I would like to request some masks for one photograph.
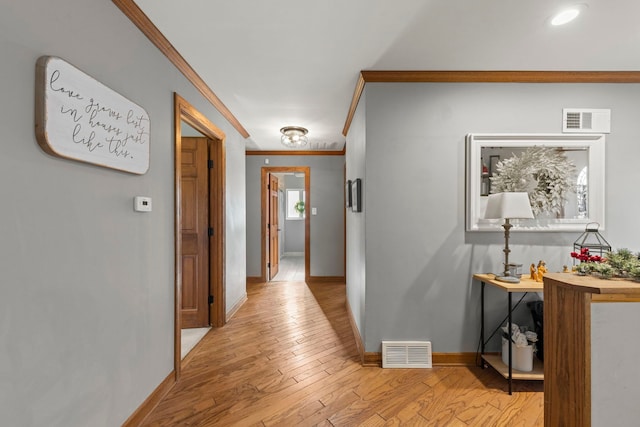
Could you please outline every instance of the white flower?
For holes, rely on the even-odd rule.
[[[569,192],[575,192],[575,166],[565,155],[562,151],[555,148],[534,146],[529,148],[519,156],[514,155],[510,158],[504,159],[497,164],[497,172],[491,179],[492,193],[507,192],[528,192],[532,210],[535,215],[542,213],[560,214]]]

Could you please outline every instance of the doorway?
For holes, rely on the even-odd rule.
[[[269,207],[270,223],[268,227],[269,231],[273,230],[278,233],[270,236],[268,275],[270,281],[305,282],[304,250],[305,238],[304,220],[308,214],[305,203],[306,196],[305,185],[305,173],[270,173],[270,194]],[[278,240],[273,244],[274,237]]]
[[[225,254],[224,250],[225,220],[225,178],[224,133],[179,95],[174,92],[175,170],[175,249],[174,368],[177,381],[180,376],[182,361],[182,327],[187,326],[208,326],[219,327],[225,324],[226,309],[224,279]],[[200,177],[198,185],[194,183],[193,165],[198,162],[206,164],[196,175]],[[201,136],[187,136],[187,127],[197,131]]]
[[[187,355],[210,330],[209,287],[209,276],[210,272],[209,257],[209,162],[211,146],[214,142],[181,120],[181,202],[180,216],[182,220],[181,234],[182,250],[181,254],[182,276],[180,317],[181,325],[181,359],[184,360]]]
[[[303,244],[303,255],[298,250],[293,253],[303,259],[304,272],[299,272],[295,279],[302,277],[305,282],[309,282],[310,270],[310,217],[311,213],[310,192],[310,167],[306,166],[296,167],[263,167],[261,171],[261,227],[262,231],[261,268],[262,281],[279,280],[289,280],[289,275],[278,274],[284,268],[290,270],[298,267],[291,267],[291,262],[296,259],[287,259],[285,246],[287,215],[287,208],[287,180],[288,176],[300,179],[300,184],[294,184],[298,193],[297,203],[298,225],[302,225],[304,237]]]
[[[282,231],[280,218],[281,214],[280,197],[280,179],[276,173],[269,173],[268,178],[268,196],[269,200],[268,205],[268,244],[269,251],[268,272],[269,281],[273,280],[279,271],[279,261],[281,256],[280,249],[280,243]]]
[[[181,326],[183,338],[185,329],[205,328],[209,326],[209,308],[208,304],[209,288],[209,241],[208,237],[209,229],[209,186],[208,165],[210,144],[215,143],[182,121],[181,126],[181,193],[180,198],[181,236],[182,248],[181,255],[182,275],[181,298]]]

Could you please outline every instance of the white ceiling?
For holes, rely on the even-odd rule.
[[[640,70],[640,0],[587,0],[580,2],[549,0],[347,0],[135,0],[141,8],[236,117],[251,135],[245,142],[249,150],[287,150],[280,143],[279,129],[287,124],[309,128],[310,149],[342,149],[344,142],[342,131],[360,70]],[[586,5],[577,20],[563,27],[550,27],[549,18],[561,8],[578,3]]]

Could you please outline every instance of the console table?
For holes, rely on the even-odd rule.
[[[575,426],[588,427],[592,425],[622,426],[637,425],[640,418],[640,407],[637,402],[640,391],[640,370],[637,365],[640,358],[640,344],[637,339],[640,320],[640,283],[621,279],[603,280],[592,277],[563,273],[550,273],[544,276],[545,307],[544,312],[544,373],[546,378],[544,386],[544,404],[545,426]]]
[[[508,358],[509,363],[505,366],[500,355],[490,354],[485,354],[485,346],[495,333],[491,334],[492,335],[485,339],[485,286],[488,284],[507,293],[508,297],[508,302],[506,311],[507,317],[508,330],[511,331],[512,319],[512,313],[519,303],[513,306],[512,297],[513,293],[522,293],[526,295],[529,292],[543,292],[543,283],[535,281],[529,278],[523,277],[519,283],[511,283],[495,280],[495,275],[491,274],[474,274],[473,279],[481,284],[481,357],[486,364],[492,367],[508,380],[508,384],[509,394],[512,395],[512,380],[544,380],[544,374],[542,363],[534,357],[533,371],[529,372],[515,371],[512,366],[513,360],[513,352],[511,342],[508,347],[509,351]]]

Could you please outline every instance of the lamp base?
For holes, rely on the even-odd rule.
[[[498,281],[510,283],[519,283],[521,279],[515,276],[500,276],[496,275],[495,279]]]

